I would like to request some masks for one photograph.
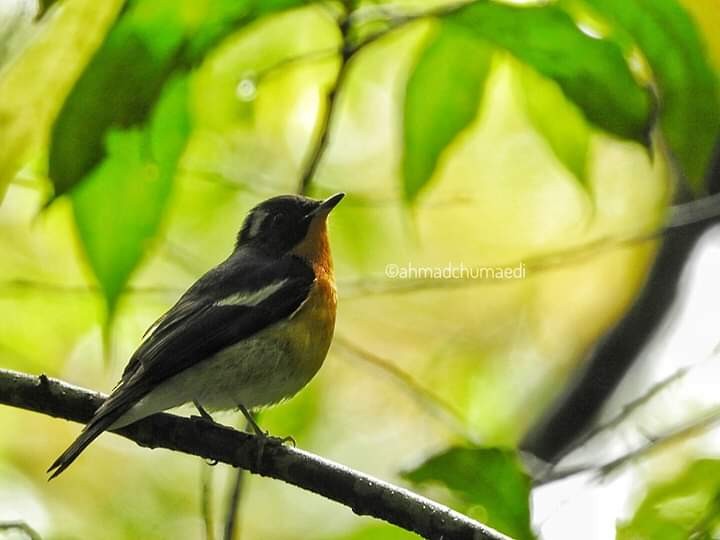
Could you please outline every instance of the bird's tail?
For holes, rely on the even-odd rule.
[[[117,414],[102,414],[94,417],[84,428],[78,437],[54,462],[47,471],[48,473],[52,472],[49,481],[56,477],[69,467],[88,445],[93,441],[104,431],[110,427],[117,418]]]

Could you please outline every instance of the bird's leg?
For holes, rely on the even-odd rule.
[[[193,400],[193,403],[200,415],[200,419],[204,421],[208,422],[212,424],[217,424],[212,417],[202,406],[198,400]],[[207,459],[206,462],[208,465],[213,466],[217,465],[218,461],[216,460],[211,460]]]
[[[267,437],[268,433],[263,431],[257,423],[251,414],[244,405],[240,404],[239,403],[238,408],[240,410],[250,426],[251,426],[256,436],[261,437]]]
[[[249,425],[253,429],[258,445],[258,451],[256,465],[259,470],[264,452],[265,446],[268,444],[277,444],[281,445],[285,443],[289,442],[294,446],[296,446],[295,440],[290,436],[283,438],[272,436],[267,431],[263,431],[250,413],[244,405],[238,403],[238,408],[242,413]]]
[[[198,400],[193,400],[193,403],[202,419],[210,423],[214,424],[216,423],[212,417],[202,406]]]

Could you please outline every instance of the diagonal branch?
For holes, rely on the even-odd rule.
[[[317,140],[312,146],[310,152],[305,161],[297,191],[301,194],[307,194],[318,167],[329,145],[331,125],[337,108],[338,96],[346,78],[348,71],[349,61],[353,53],[349,45],[350,19],[345,13],[338,24],[341,34],[340,64],[334,84],[327,94],[325,107],[319,120],[317,128],[318,133]]]
[[[372,516],[430,539],[477,540],[510,540],[506,536],[466,516],[410,491],[301,450],[279,445],[265,446],[258,466],[258,447],[252,435],[195,418],[185,418],[163,413],[154,415],[114,432],[147,448],[163,448],[229,464],[263,476],[277,479],[315,493],[349,507],[355,514]],[[86,423],[105,399],[104,395],[86,390],[43,375],[37,377],[13,371],[0,369],[0,403],[56,417]]]

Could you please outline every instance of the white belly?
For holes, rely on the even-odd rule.
[[[277,403],[292,396],[308,383],[317,370],[307,371],[307,361],[300,363],[296,357],[298,350],[280,336],[284,333],[281,325],[276,325],[277,332],[263,332],[259,335],[245,340],[240,344],[228,348],[165,381],[134,405],[129,411],[113,424],[113,428],[122,427],[147,416],[197,400],[208,411],[236,409],[240,403],[249,409]],[[318,364],[318,369],[326,353],[326,348]]]

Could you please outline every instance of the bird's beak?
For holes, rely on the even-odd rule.
[[[345,194],[346,193],[340,192],[329,197],[321,202],[319,206],[308,214],[308,217],[323,216],[327,216],[332,209],[344,198]]]

